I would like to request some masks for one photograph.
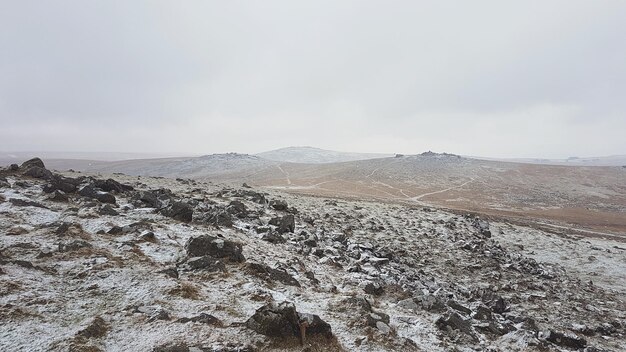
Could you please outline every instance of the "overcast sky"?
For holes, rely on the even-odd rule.
[[[427,150],[496,157],[557,157],[626,154],[626,1],[500,1],[340,1],[151,1],[52,1],[0,0],[0,150],[167,152],[203,154],[232,151],[252,153],[292,145],[308,145],[344,151],[417,153]]]

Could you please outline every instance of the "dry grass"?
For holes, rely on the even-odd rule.
[[[337,340],[335,337],[329,339],[322,336],[307,336],[304,346],[301,345],[300,339],[295,337],[289,338],[274,339],[270,344],[260,349],[260,351],[295,351],[318,352],[342,352],[347,351]]]
[[[167,292],[172,295],[176,295],[180,296],[184,298],[196,300],[200,298],[200,289],[191,283],[189,282],[183,282],[176,287]]]

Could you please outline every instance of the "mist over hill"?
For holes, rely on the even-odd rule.
[[[271,160],[284,162],[301,163],[310,163],[314,164],[325,163],[341,162],[382,158],[393,156],[393,154],[375,153],[365,153],[343,152],[328,150],[307,146],[296,147],[292,146],[264,152],[255,155]]]

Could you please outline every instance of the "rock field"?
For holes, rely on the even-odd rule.
[[[48,171],[42,161],[35,159],[0,169],[0,351],[9,351],[419,351],[626,351],[626,247],[623,243],[562,237],[535,229],[446,212],[436,208],[296,195],[272,190],[179,179]]]

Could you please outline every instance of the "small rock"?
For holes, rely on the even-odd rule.
[[[586,339],[577,336],[573,334],[567,333],[558,332],[551,330],[539,333],[539,339],[545,340],[557,345],[570,348],[583,349],[587,344]]]
[[[294,233],[295,229],[295,219],[293,215],[289,214],[282,217],[279,224],[277,229],[278,233],[282,234],[288,232]]]
[[[205,313],[202,313],[198,315],[193,317],[184,317],[177,320],[177,322],[182,323],[186,323],[190,322],[206,324],[211,325],[221,325],[221,321],[217,318],[209,314]]]
[[[77,333],[77,335],[87,338],[99,338],[103,337],[108,333],[109,327],[107,323],[100,317],[96,317],[90,324],[89,326],[82,330]]]
[[[173,267],[175,268],[169,268],[159,271],[159,273],[162,273],[172,278],[178,279],[179,277],[178,271],[177,268]]]
[[[288,208],[288,204],[286,201],[282,200],[272,200],[271,202],[270,200],[269,206],[276,210],[283,211],[287,210]]]
[[[201,270],[209,272],[225,272],[226,268],[225,264],[221,261],[214,258],[210,256],[204,256],[200,257],[191,258],[186,261],[185,266],[190,270]]]
[[[378,296],[382,295],[384,292],[384,288],[380,283],[376,282],[369,282],[365,285],[364,290],[366,293]]]
[[[108,204],[104,204],[99,208],[98,213],[101,215],[105,215],[116,216],[120,214]]]
[[[276,244],[279,243],[285,243],[286,239],[278,233],[273,231],[264,234],[261,238],[263,240],[272,243]]]
[[[277,281],[290,286],[300,287],[300,283],[294,278],[284,269],[275,269],[263,264],[257,263],[249,263],[245,266],[249,272],[254,275],[262,278],[266,280]]]
[[[435,323],[438,328],[444,331],[448,329],[458,330],[466,334],[471,337],[476,341],[479,341],[476,335],[473,331],[469,320],[464,320],[457,312],[453,312],[448,314],[437,319],[436,323]]]
[[[379,322],[389,323],[390,319],[389,315],[382,313],[370,313],[365,316],[367,326],[376,327],[376,324]]]
[[[59,246],[59,252],[66,252],[75,251],[79,250],[83,248],[91,248],[92,246],[91,244],[83,240],[75,240],[68,243],[59,243],[58,248]]]
[[[28,233],[28,230],[25,228],[21,226],[13,226],[7,231],[6,235],[9,236],[15,236],[22,235]]]
[[[69,197],[64,193],[62,191],[56,190],[52,192],[52,194],[47,199],[56,202],[67,202],[69,201]]]
[[[174,202],[174,203],[162,210],[161,209],[161,213],[165,216],[173,218],[173,219],[185,222],[191,222],[193,215],[193,208],[189,204],[182,202]]]
[[[45,209],[49,208],[45,206],[40,203],[33,201],[23,199],[15,198],[10,198],[9,201],[12,204],[16,206],[23,207],[31,206]]]

